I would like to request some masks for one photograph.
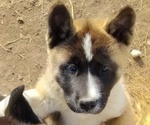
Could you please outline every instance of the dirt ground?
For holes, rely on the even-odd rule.
[[[21,84],[25,84],[27,88],[31,88],[36,82],[42,71],[44,71],[46,60],[46,48],[45,35],[47,27],[47,17],[49,8],[57,1],[55,0],[0,0],[0,94],[8,94],[12,89]],[[134,49],[138,49],[142,52],[142,56],[141,60],[137,63],[131,56],[128,60],[129,63],[125,69],[125,74],[127,82],[127,88],[131,96],[135,113],[135,117],[138,125],[150,125],[150,87],[149,83],[150,79],[150,19],[150,0],[88,0],[90,1],[82,0],[63,0],[69,6],[70,10],[73,14],[75,19],[79,18],[90,17],[98,17],[102,18],[110,15],[114,12],[118,10],[122,7],[126,5],[131,5],[135,9],[137,17],[135,28],[134,37],[131,45],[130,50]]]

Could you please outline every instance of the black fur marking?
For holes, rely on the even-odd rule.
[[[72,78],[77,76],[80,75],[81,72],[82,74],[83,68],[81,65],[80,59],[76,57],[72,57],[68,62],[69,63],[63,64],[60,66],[61,76],[58,76],[56,80],[57,80],[57,81],[60,85],[64,91],[66,95],[70,95],[72,93],[72,89],[70,88],[72,88],[70,84],[69,84]],[[69,72],[68,69],[69,66],[72,65],[72,64],[76,66],[77,70],[77,73],[75,74],[74,75]]]
[[[131,32],[133,32],[132,29],[135,22],[135,13],[133,9],[131,7],[127,6],[128,7],[123,8],[117,16],[107,25],[106,30],[108,33],[109,34],[111,35],[118,40],[118,42],[124,43],[125,45],[129,45],[130,40],[130,36],[131,37],[133,33]]]
[[[109,94],[110,91],[118,79],[117,78],[117,71],[118,67],[117,64],[112,61],[111,60],[108,55],[104,55],[98,54],[99,55],[95,55],[91,61],[89,65],[91,74],[95,76],[100,79],[101,83],[102,83],[103,91],[104,91]],[[107,70],[104,70],[105,67],[108,67]]]
[[[73,23],[71,16],[70,15],[70,14],[67,9],[63,4],[59,3],[60,4],[55,5],[53,8],[51,13],[50,14],[48,22],[49,26],[49,37],[51,38],[51,42],[50,40],[49,46],[51,49],[59,44],[63,42],[68,41],[68,38],[69,40],[71,36],[72,37],[74,33],[73,28],[72,22]]]
[[[5,111],[5,115],[8,117],[12,117],[16,119],[20,122],[27,123],[37,124],[41,123],[40,121],[33,111],[26,99],[24,98],[23,93],[24,89],[24,85],[20,86],[14,89],[11,93],[9,102],[7,107]]]

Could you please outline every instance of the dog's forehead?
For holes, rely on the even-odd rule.
[[[107,53],[107,51],[112,43],[112,39],[107,35],[101,27],[97,27],[88,21],[84,21],[84,24],[83,22],[81,27],[80,25],[82,24],[79,24],[80,27],[81,28],[76,30],[76,34],[73,39],[71,43],[68,48],[69,48],[69,51],[73,54],[80,57],[81,59],[85,59],[89,61],[93,59],[91,58],[95,55],[99,54],[103,54]],[[75,28],[79,26],[76,23]]]

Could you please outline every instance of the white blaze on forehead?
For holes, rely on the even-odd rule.
[[[88,73],[88,81],[87,85],[88,89],[87,87],[88,93],[87,97],[93,99],[98,99],[100,96],[99,86],[97,85],[96,80],[92,75],[89,70]]]
[[[83,46],[86,57],[88,61],[91,61],[93,56],[92,51],[92,44],[91,37],[89,33],[88,32],[85,36],[85,38],[83,40]]]
[[[99,88],[96,82],[96,80],[93,75],[89,72],[91,71],[88,71],[87,84],[87,94],[85,98],[84,99],[88,101],[92,100],[96,100],[100,97],[100,93]],[[92,49],[92,44],[91,37],[89,33],[87,33],[84,38],[83,41],[83,47],[85,54],[86,57],[88,61],[91,61],[93,56]]]

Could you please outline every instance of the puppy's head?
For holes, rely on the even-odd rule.
[[[109,95],[113,87],[118,81],[122,75],[120,65],[121,67],[121,61],[124,61],[122,50],[124,47],[129,45],[132,34],[132,28],[134,24],[135,20],[135,13],[133,9],[128,6],[122,9],[115,17],[111,19],[106,22],[101,21],[98,19],[88,19],[76,21],[73,21],[66,7],[62,4],[58,4],[53,7],[49,16],[48,25],[49,30],[48,35],[49,56],[48,67],[51,73],[48,77],[52,77],[56,81],[63,91],[66,102],[72,111],[80,113],[88,113],[95,114],[101,112],[104,108],[106,106]]]
[[[27,123],[34,124],[40,124],[41,122],[37,116],[35,114],[27,101],[24,97],[23,94],[24,88],[23,84],[22,86],[20,86],[14,89],[11,93],[9,102],[7,107],[5,111],[5,115],[6,117],[0,119],[1,122],[13,124],[22,123],[23,124]]]

